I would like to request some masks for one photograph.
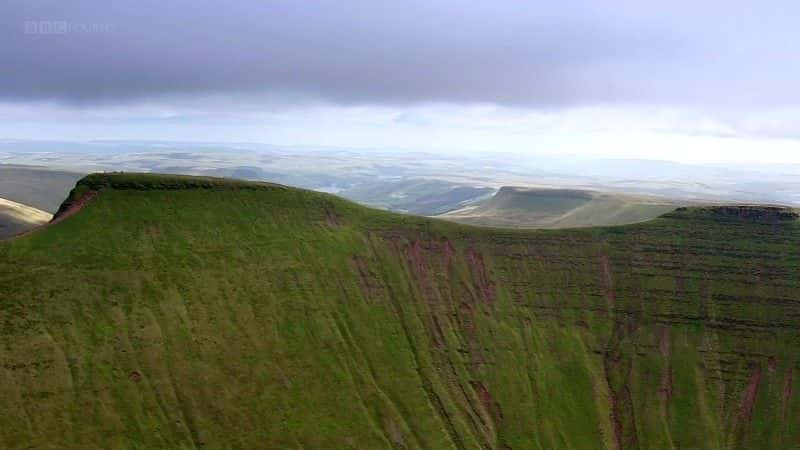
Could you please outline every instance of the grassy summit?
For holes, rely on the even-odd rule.
[[[368,209],[329,195],[272,185],[197,178],[144,175],[92,175],[80,181],[52,226],[0,245],[0,448],[486,448],[541,449],[790,448],[800,443],[800,312],[800,227],[791,212],[760,214],[757,207],[683,209],[646,223],[622,227],[548,231],[484,229]]]

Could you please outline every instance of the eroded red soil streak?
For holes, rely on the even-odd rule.
[[[445,239],[442,242],[442,253],[444,256],[445,265],[448,269],[452,268],[454,258],[455,254],[455,250],[452,244],[449,240]]]
[[[668,327],[664,326],[661,331],[658,344],[659,352],[662,356],[666,358],[671,355],[671,343],[669,329]]]
[[[784,380],[782,392],[782,415],[785,421],[787,415],[788,409],[792,395],[793,391],[793,368],[788,368],[784,377]]]
[[[485,410],[490,413],[496,422],[502,421],[503,415],[499,405],[493,398],[487,387],[482,382],[474,381],[470,383],[477,394]]]
[[[327,208],[325,211],[325,218],[324,220],[326,225],[330,228],[336,229],[341,227],[343,223],[342,217],[336,212]]]
[[[363,295],[366,300],[371,301],[377,300],[380,296],[381,286],[375,273],[371,270],[369,261],[365,258],[357,256],[353,258],[353,262],[359,275],[360,287]]]
[[[427,276],[427,266],[425,258],[423,252],[421,240],[417,238],[409,244],[406,248],[406,252],[414,266],[414,268],[422,274]]]
[[[608,390],[608,394],[610,421],[614,432],[614,440],[616,449],[628,449],[639,448],[638,435],[632,396],[629,385],[632,364],[631,360],[618,350],[618,345],[623,338],[624,328],[623,324],[618,324],[616,329],[608,344],[603,359],[604,374]]]
[[[438,348],[443,348],[445,343],[444,333],[438,318],[436,315],[431,315],[434,326],[433,341],[433,345]]]
[[[774,373],[776,371],[777,367],[777,360],[774,356],[770,356],[768,359],[768,370],[770,373]]]
[[[420,238],[416,238],[411,242],[403,246],[402,250],[410,266],[412,275],[421,290],[423,297],[429,304],[433,305],[439,301],[439,296],[435,284],[431,268],[426,257],[427,250],[432,249],[433,245],[429,241],[427,249]],[[444,346],[445,339],[442,327],[436,315],[431,315],[429,324],[427,328],[430,337],[434,346],[440,348]]]
[[[391,242],[393,249],[405,259],[407,263],[414,281],[421,290],[424,297],[428,302],[434,302],[437,297],[437,292],[435,288],[431,270],[426,257],[427,250],[424,246],[422,241],[418,236],[414,240],[406,243],[399,237],[392,237]]]
[[[60,213],[56,214],[50,222],[50,224],[58,223],[64,220],[69,217],[73,216],[89,203],[99,193],[96,191],[89,191],[84,194],[77,200],[71,203],[67,209]]]
[[[760,366],[757,366],[751,376],[747,387],[744,393],[740,407],[738,416],[740,424],[749,424],[751,420],[753,411],[757,397],[761,382],[762,374],[762,370]]]
[[[620,419],[619,402],[615,391],[612,386],[609,374],[609,370],[612,363],[607,356],[604,360],[604,369],[606,378],[606,382],[608,386],[609,403],[610,417],[613,428],[615,441],[617,449],[621,449],[623,441],[623,425]]]
[[[476,281],[476,287],[481,298],[486,304],[492,304],[496,298],[496,285],[490,278],[484,262],[483,255],[473,249],[470,249],[467,254],[467,259]]]
[[[662,374],[659,391],[664,402],[665,414],[668,414],[668,406],[673,394],[673,377],[671,363],[671,356],[672,352],[669,328],[665,326],[660,334],[658,346],[659,350],[664,362],[664,368]]]
[[[607,303],[610,308],[614,306],[616,298],[616,296],[613,284],[613,279],[609,259],[607,255],[601,255],[599,259],[600,264],[602,272],[603,278],[606,294]]]
[[[27,236],[47,226],[58,223],[80,211],[83,207],[97,195],[98,191],[89,191],[78,200],[72,203],[68,209],[53,216],[53,218],[47,223],[19,234],[15,235],[7,239],[15,239]]]

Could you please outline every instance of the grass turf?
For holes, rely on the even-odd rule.
[[[364,208],[332,196],[274,185],[154,175],[93,175],[81,181],[64,205],[70,205],[92,190],[100,193],[78,213],[25,237],[0,244],[0,448],[512,448],[516,449],[709,448],[791,448],[800,442],[797,362],[799,345],[798,226],[792,215],[759,210],[682,209],[647,223],[621,227],[531,231],[478,228]]]

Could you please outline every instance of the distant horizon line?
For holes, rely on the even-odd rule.
[[[301,150],[310,149],[352,151],[363,152],[389,152],[398,153],[402,152],[422,154],[439,155],[443,153],[449,156],[472,157],[477,159],[483,156],[498,155],[511,155],[518,156],[533,155],[541,157],[575,159],[587,161],[625,161],[660,162],[694,166],[723,165],[744,166],[756,165],[765,166],[800,166],[800,161],[785,162],[750,160],[723,160],[717,159],[695,160],[637,157],[593,155],[574,153],[558,154],[532,150],[528,151],[520,150],[454,149],[415,149],[372,146],[348,146],[324,144],[295,144],[273,143],[262,141],[205,141],[186,139],[126,139],[122,138],[104,139],[52,139],[4,138],[0,137],[0,145],[17,143],[74,144],[130,143],[139,144],[177,144],[226,146],[237,145],[250,145]],[[256,151],[259,149],[238,149],[230,148],[229,150],[249,150]],[[21,151],[18,153],[39,153],[32,151]]]

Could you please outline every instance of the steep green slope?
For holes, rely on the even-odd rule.
[[[586,190],[568,189],[503,187],[492,197],[477,204],[443,214],[438,217],[469,224],[526,228],[567,228],[593,226],[605,226],[629,224],[650,220],[674,209],[678,206],[665,200],[641,196],[605,193]]]
[[[61,222],[0,246],[0,448],[364,448],[663,449],[792,448],[800,444],[800,406],[797,371],[800,346],[799,228],[790,211],[761,208],[683,209],[642,225],[545,232],[483,229],[367,209],[332,196],[273,185],[175,177],[104,175],[82,179],[60,213]]]

